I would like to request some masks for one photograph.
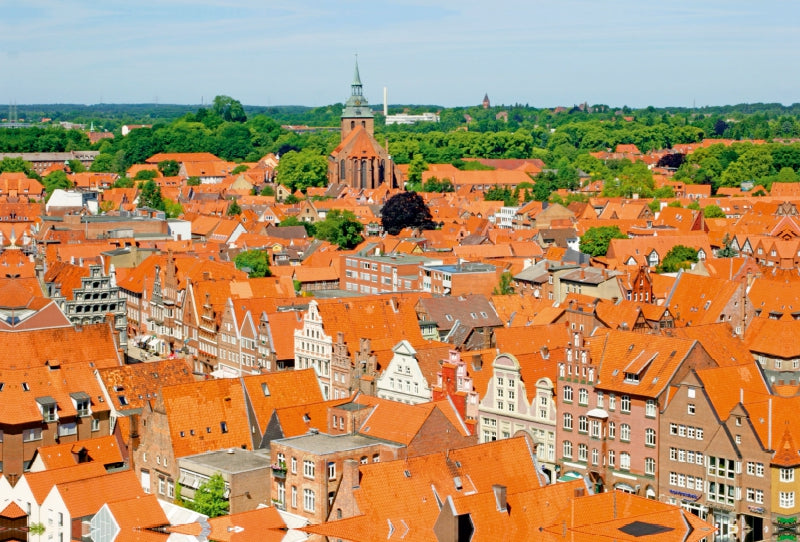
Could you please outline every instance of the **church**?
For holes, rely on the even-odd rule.
[[[346,102],[341,117],[341,143],[330,153],[328,165],[328,178],[329,184],[341,183],[356,189],[372,189],[386,183],[391,188],[400,187],[396,169],[390,155],[374,138],[374,116],[364,95],[357,62],[351,89],[351,95]]]

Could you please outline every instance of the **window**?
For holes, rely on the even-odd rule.
[[[795,504],[795,492],[783,492],[783,491],[779,493],[779,506],[782,508],[793,508]]]
[[[614,411],[616,407],[616,397],[613,393],[609,395],[609,409],[610,411]]]
[[[158,490],[159,494],[164,495],[166,494],[166,479],[163,477],[159,477],[158,482]]]
[[[599,420],[592,420],[591,423],[591,437],[600,439],[601,435],[601,425]]]
[[[696,411],[696,408],[695,404],[691,403],[688,403],[687,406],[687,414],[692,415],[694,415]]]
[[[297,459],[294,457],[292,457],[291,460],[291,472],[292,474],[296,474],[297,472]]]
[[[581,461],[587,461],[588,455],[588,448],[586,444],[580,443],[578,445],[578,460]]]
[[[315,465],[314,461],[310,460],[303,460],[303,476],[313,479],[315,475]]]
[[[592,465],[598,465],[599,461],[599,451],[597,448],[593,448],[592,451],[591,455],[592,459]]]
[[[588,433],[589,428],[588,425],[588,418],[585,416],[579,416],[579,424],[578,431],[582,433]]]
[[[35,428],[29,429],[23,429],[23,442],[29,442],[43,439],[42,438],[42,429],[39,427]]]
[[[648,446],[656,446],[656,431],[651,428],[647,428],[645,432],[645,444]]]
[[[584,388],[580,388],[579,391],[579,399],[578,401],[580,405],[588,405],[588,390]]]
[[[622,395],[624,396],[621,396],[621,412],[626,413],[630,413],[631,409],[631,403],[630,396],[626,395]]]
[[[763,463],[756,463],[756,476],[761,477],[765,476],[764,475],[764,467]]]
[[[315,494],[313,490],[309,489],[304,489],[303,494],[303,507],[305,511],[314,513],[315,509]]]
[[[572,445],[571,441],[564,441],[563,444],[563,454],[565,458],[572,458]]]
[[[645,458],[645,474],[650,475],[655,475],[655,471],[656,465],[655,459],[650,457],[646,457],[648,458]]]
[[[615,422],[609,422],[608,425],[608,435],[609,439],[614,439],[616,436],[616,426]]]
[[[630,468],[630,454],[626,452],[621,452],[620,455],[620,469],[627,470],[631,469]]]
[[[90,401],[87,399],[83,400],[79,400],[76,405],[77,415],[80,417],[86,417],[91,414],[90,407]]]
[[[597,394],[596,401],[597,399],[597,407],[600,408],[604,408],[604,395],[602,391],[598,391]]]
[[[100,430],[100,420],[96,418],[93,418],[91,424],[91,432],[95,432]]]
[[[623,441],[629,442],[630,441],[631,431],[630,425],[626,424],[621,424],[620,429],[620,439]]]
[[[298,507],[297,506],[297,494],[298,496],[297,487],[292,485],[291,490],[291,506],[294,508]]]
[[[573,418],[572,414],[566,412],[563,416],[563,429],[571,431],[573,427]]]
[[[609,450],[608,455],[608,464],[611,468],[615,466],[615,451],[613,450]]]
[[[335,463],[331,462],[329,462],[327,466],[328,474],[328,479],[333,481],[336,477],[336,468]]]
[[[573,400],[573,390],[571,386],[565,386],[563,389],[563,400],[566,402],[570,402],[570,404]]]
[[[788,468],[780,468],[780,482],[794,482],[794,469]]]
[[[649,399],[648,399],[646,403],[646,416],[649,417],[655,417],[656,415],[656,404],[655,400]]]

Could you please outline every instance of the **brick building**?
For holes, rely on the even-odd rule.
[[[697,341],[619,331],[602,331],[584,342],[580,333],[567,351],[565,361],[558,365],[558,381],[559,421],[557,425],[557,445],[561,454],[560,464],[562,475],[587,475],[598,491],[617,489],[657,499],[660,473],[658,463],[660,412],[667,401],[670,385],[682,379],[690,370],[714,367],[718,365]]]

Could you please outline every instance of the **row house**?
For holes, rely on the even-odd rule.
[[[408,341],[403,340],[392,348],[393,356],[381,374],[376,380],[376,391],[375,395],[381,398],[411,404],[416,404],[430,401],[432,397],[431,387],[420,366],[417,356],[417,352]]]
[[[753,540],[770,539],[774,532],[770,515],[770,465],[772,454],[754,426],[763,424],[748,412],[747,404],[754,400],[761,402],[768,396],[768,386],[756,365],[748,362],[744,365],[692,371],[674,384],[669,400],[661,410],[659,436],[659,496],[662,501],[677,505],[714,524],[717,529],[716,540]],[[752,533],[750,538],[744,537],[745,533]]]
[[[558,364],[559,421],[556,427],[562,476],[587,476],[598,491],[617,489],[657,499],[660,470],[658,462],[660,413],[665,404],[672,384],[682,378],[692,369],[713,367],[717,364],[697,341],[640,334],[627,331],[608,330],[597,334],[586,341],[576,341],[564,361]]]
[[[363,376],[375,374],[377,368],[363,351],[364,339],[383,339],[390,336],[399,340],[406,339],[413,346],[422,344],[423,340],[411,302],[393,297],[370,297],[372,298],[320,301],[312,300],[303,316],[302,327],[294,331],[295,369],[315,368],[324,397],[334,399],[349,397],[356,388],[356,384]]]
[[[86,324],[103,322],[109,315],[113,316],[115,329],[119,336],[119,346],[125,349],[127,345],[127,327],[125,302],[119,294],[119,288],[115,286],[112,277],[104,273],[101,265],[90,265],[88,269],[61,262],[56,262],[45,272],[44,281],[48,288],[48,296],[56,301],[72,324]]]
[[[551,483],[556,481],[556,432],[557,408],[554,387],[557,361],[563,356],[563,351],[549,351],[545,348],[537,354],[523,356],[521,360],[509,353],[500,353],[492,362],[492,374],[485,393],[478,406],[478,442],[488,442],[520,435],[527,434],[534,444],[535,452],[544,474]]]
[[[458,350],[450,349],[447,360],[442,360],[441,366],[437,374],[436,384],[432,386],[432,401],[450,400],[463,419],[469,423],[473,423],[478,417],[479,394],[475,389],[473,379],[470,375],[466,361],[462,359],[461,354]],[[474,354],[472,370],[480,370],[482,363],[480,359],[480,354]]]
[[[743,337],[747,327],[755,316],[755,309],[747,294],[747,285],[736,281],[698,275],[680,271],[666,299],[665,305],[673,316],[676,326],[695,326],[723,322],[727,322],[738,337]]]

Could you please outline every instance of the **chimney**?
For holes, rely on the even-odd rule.
[[[507,488],[505,485],[493,484],[492,487],[494,494],[496,503],[497,511],[502,512],[508,512],[507,503]]]

